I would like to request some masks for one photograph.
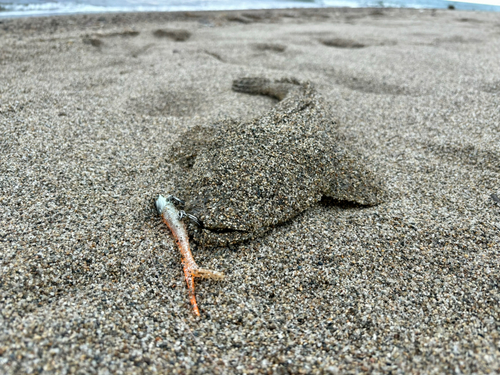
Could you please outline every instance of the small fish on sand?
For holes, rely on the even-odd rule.
[[[325,101],[310,83],[300,83],[293,79],[272,80],[257,77],[234,80],[232,88],[235,92],[272,96],[280,101],[270,112],[249,122],[223,121],[212,126],[195,127],[183,134],[171,150],[169,159],[178,163],[183,171],[176,184],[176,193],[186,201],[186,210],[200,219],[203,226],[188,226],[193,238],[201,246],[225,246],[261,236],[273,228],[288,221],[300,213],[312,207],[324,197],[370,206],[383,202],[386,196],[382,185],[370,170],[366,168],[360,157],[343,147],[342,137],[338,134],[331,110]]]

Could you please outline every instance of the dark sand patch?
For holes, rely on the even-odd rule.
[[[197,112],[203,102],[201,93],[199,95],[194,88],[188,89],[187,88],[183,90],[159,91],[156,93],[152,93],[139,97],[131,98],[127,103],[127,107],[132,107],[137,113],[146,114],[152,116],[173,116],[177,117],[194,116]]]
[[[498,81],[497,81],[486,83],[480,86],[480,90],[489,93],[500,93],[500,80]]]
[[[230,14],[225,17],[225,19],[231,22],[236,22],[244,24],[249,24],[254,23],[256,19],[254,18],[250,18],[243,15],[235,14]]]
[[[153,32],[154,36],[158,38],[167,38],[176,41],[181,42],[185,41],[191,37],[192,33],[186,30],[178,29],[158,29]]]
[[[375,78],[356,77],[352,75],[334,72],[336,73],[332,74],[336,83],[352,90],[371,94],[390,95],[412,95],[412,91],[407,87],[397,85],[385,82]]]
[[[244,17],[258,21],[271,19],[273,16],[274,15],[270,12],[262,11],[259,11],[255,12],[245,12],[241,14]]]
[[[98,47],[96,48],[102,47],[104,43],[100,39],[96,38],[83,38],[82,40],[84,44],[88,44],[94,47]]]
[[[460,18],[456,19],[460,22],[475,23],[483,23],[483,21],[474,18],[464,17],[462,18]]]
[[[373,9],[369,14],[370,16],[379,17],[385,16],[386,14],[383,9],[378,8],[377,9]]]
[[[446,44],[455,44],[476,43],[480,43],[481,41],[464,37],[460,35],[453,35],[455,36],[443,37],[435,38],[433,42],[433,44],[437,45]]]
[[[489,170],[495,172],[500,172],[500,153],[490,150],[485,150],[477,147],[471,144],[467,145],[439,144],[427,143],[425,148],[429,151],[437,155],[448,162],[455,162],[465,166],[468,166],[482,170]]]
[[[125,38],[130,37],[134,37],[139,36],[140,32],[136,30],[124,30],[122,31],[117,31],[105,33],[97,33],[93,34],[93,37],[100,38],[106,38],[123,37]]]
[[[208,55],[216,59],[221,62],[226,62],[226,60],[218,53],[207,50],[204,50],[203,52]]]
[[[153,43],[149,43],[147,44],[142,46],[134,47],[130,48],[129,53],[129,55],[135,58],[136,58],[144,54],[152,48],[156,46],[157,45]]]
[[[350,39],[336,38],[333,38],[329,39],[324,39],[320,40],[321,43],[326,46],[340,48],[348,48],[353,49],[362,48],[366,47],[366,45],[362,43]]]
[[[255,50],[262,51],[267,51],[278,52],[280,53],[285,51],[286,50],[286,46],[281,44],[271,43],[257,43],[252,46]]]

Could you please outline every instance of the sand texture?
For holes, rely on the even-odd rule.
[[[0,20],[0,373],[97,373],[277,373],[419,373],[500,373],[500,13],[374,9],[303,10],[124,14]],[[249,122],[279,106],[277,99],[232,91],[232,80],[247,76],[310,82],[323,99],[342,145],[382,182],[389,198],[372,208],[326,198],[313,200],[301,213],[282,222],[263,217],[268,230],[259,237],[227,247],[192,246],[199,266],[224,272],[224,281],[198,281],[197,297],[202,317],[193,317],[175,243],[156,212],[153,200],[182,186],[185,169],[170,157],[185,135],[208,125],[223,140],[216,124]],[[202,143],[211,138],[191,138]]]

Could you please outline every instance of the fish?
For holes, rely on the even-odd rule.
[[[173,178],[176,194],[186,200],[186,210],[200,219],[202,226],[190,224],[188,229],[194,241],[202,247],[229,246],[262,236],[272,229],[289,221],[305,210],[312,208],[324,197],[371,207],[387,200],[387,193],[382,183],[364,163],[365,159],[346,147],[345,138],[338,132],[332,109],[310,82],[301,83],[295,79],[270,80],[264,77],[244,77],[233,81],[232,90],[239,93],[270,96],[280,101],[269,112],[250,121],[224,120],[211,125],[197,126],[180,135],[178,140],[168,152],[168,161],[177,164],[180,172]]]

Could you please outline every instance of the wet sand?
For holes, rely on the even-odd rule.
[[[347,9],[266,11],[119,14],[0,20],[0,278],[0,368],[2,373],[201,373],[500,373],[500,189],[500,14],[441,10]],[[365,208],[326,199],[260,238],[229,248],[204,248],[194,245],[194,255],[200,266],[225,272],[224,282],[200,281],[196,289],[202,317],[192,316],[176,245],[154,209],[155,196],[171,192],[178,168],[168,160],[169,149],[187,129],[231,118],[246,121],[271,109],[277,102],[267,97],[232,92],[231,81],[242,76],[289,77],[312,82],[328,102],[348,146],[365,157],[366,165],[385,182],[391,198],[381,205]]]

